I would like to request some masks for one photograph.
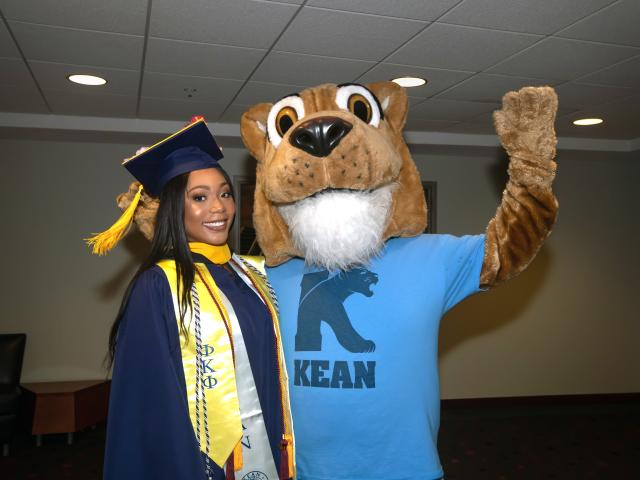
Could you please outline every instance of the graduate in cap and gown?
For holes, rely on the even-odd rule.
[[[123,165],[140,182],[134,186],[135,193],[122,217],[110,229],[89,239],[95,254],[105,254],[127,231],[139,208],[144,208],[141,198],[151,199],[158,205],[153,227],[152,249],[128,286],[110,335],[110,349],[113,371],[108,419],[104,471],[105,480],[152,479],[192,480],[212,479],[273,480],[294,478],[292,427],[275,298],[257,260],[232,254],[226,242],[235,212],[232,183],[218,162],[223,156],[202,118],[157,144],[125,161]]]

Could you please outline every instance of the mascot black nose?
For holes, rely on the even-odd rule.
[[[315,156],[320,157],[328,156],[331,152],[349,132],[352,128],[351,124],[337,117],[320,117],[305,122],[298,126],[290,135],[290,143],[295,147]]]

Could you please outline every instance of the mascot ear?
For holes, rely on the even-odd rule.
[[[392,82],[389,81],[385,82],[379,82],[366,85],[377,97],[384,113],[384,117],[386,121],[395,132],[401,132],[404,127],[408,110],[408,99],[404,88]]]
[[[267,134],[267,122],[268,114],[271,108],[272,104],[268,103],[262,103],[253,106],[242,115],[241,120],[241,137],[246,147],[254,158],[260,163],[264,158],[266,146],[268,141]]]

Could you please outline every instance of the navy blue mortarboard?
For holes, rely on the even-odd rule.
[[[177,176],[191,171],[218,167],[218,162],[223,156],[215,140],[203,119],[199,119],[165,139],[152,146],[143,152],[124,161],[123,165],[137,180],[141,182],[146,192],[153,196],[158,196],[168,181]]]

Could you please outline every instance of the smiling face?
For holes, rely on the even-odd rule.
[[[235,204],[231,188],[224,176],[217,168],[202,169],[190,172],[185,192],[184,223],[187,237],[190,242],[200,242],[220,246],[226,244],[235,213]]]

